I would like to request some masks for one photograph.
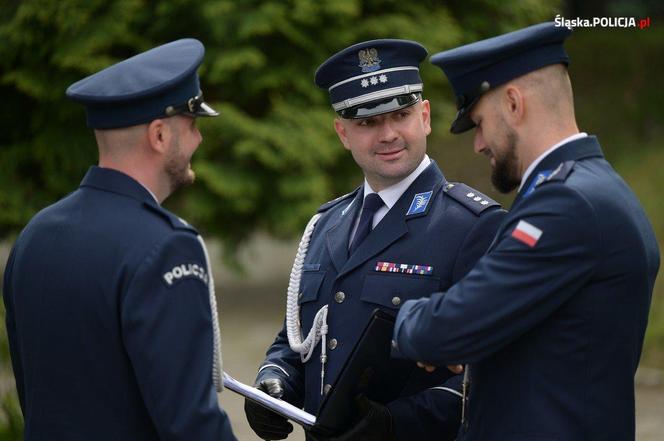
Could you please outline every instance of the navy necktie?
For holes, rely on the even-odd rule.
[[[371,193],[365,197],[359,223],[354,237],[349,250],[349,254],[351,256],[368,235],[372,229],[373,218],[376,211],[382,207],[384,203],[380,196],[376,193]]]

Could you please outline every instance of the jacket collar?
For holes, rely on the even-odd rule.
[[[81,182],[80,187],[90,187],[127,196],[150,205],[160,206],[150,192],[141,184],[133,178],[119,171],[113,169],[95,166],[91,166]]]
[[[358,192],[349,208],[338,214],[338,218],[325,233],[327,248],[339,276],[348,273],[390,245],[408,232],[407,220],[428,214],[428,208],[432,205],[437,193],[446,182],[443,174],[433,160],[429,165],[408,188],[355,252],[352,256],[348,257],[348,240],[352,226],[362,204],[363,192]],[[430,192],[427,209],[415,215],[406,216],[414,199],[418,194]]]
[[[541,161],[530,174],[519,191],[512,205],[512,208],[525,196],[530,189],[533,182],[540,173],[549,173],[555,169],[562,163],[566,161],[576,161],[594,157],[603,157],[603,153],[596,136],[588,136],[570,142],[558,148],[545,157]]]

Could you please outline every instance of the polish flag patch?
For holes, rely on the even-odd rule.
[[[517,240],[524,243],[532,248],[536,245],[541,236],[543,232],[538,228],[531,224],[525,221],[521,220],[517,225],[513,232],[512,232],[511,236]]]

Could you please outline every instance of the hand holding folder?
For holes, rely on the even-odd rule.
[[[361,336],[321,405],[317,417],[283,401],[272,397],[256,388],[242,384],[228,375],[224,374],[224,386],[265,407],[301,425],[308,431],[314,434],[330,435],[341,433],[349,429],[358,418],[353,401],[359,394],[363,394],[370,400],[384,405],[400,396],[415,366],[414,362],[402,359],[394,359],[390,357],[392,332],[394,325],[394,317],[377,309],[370,318]]]
[[[244,408],[247,420],[250,426],[253,430],[261,439],[278,440],[287,438],[289,434],[293,431],[293,426],[284,416],[280,415],[249,399],[245,399]],[[278,378],[268,378],[260,381],[255,387],[273,397],[278,399],[282,399],[284,392],[284,385],[282,380]]]
[[[223,378],[224,386],[229,389],[243,396],[248,399],[253,401],[305,427],[310,427],[314,425],[316,417],[296,407],[285,401],[273,397],[257,388],[244,384],[224,372]]]
[[[315,441],[354,441],[358,440],[369,441],[393,441],[394,437],[392,430],[392,418],[389,411],[386,406],[370,400],[364,395],[358,395],[355,400],[355,408],[358,419],[348,430],[337,436],[327,436],[308,431],[308,437]]]

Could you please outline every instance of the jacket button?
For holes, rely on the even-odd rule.
[[[338,342],[336,338],[333,338],[328,341],[328,347],[330,350],[334,350],[337,346]]]
[[[298,295],[298,299],[301,299],[303,297],[303,293],[301,291]]]
[[[401,302],[401,301],[400,297],[396,296],[392,298],[392,304],[395,306],[399,306]]]
[[[343,303],[345,299],[345,293],[340,291],[336,293],[334,298],[337,303]]]
[[[330,384],[325,384],[323,390],[324,394],[328,394],[330,391],[332,387]]]

